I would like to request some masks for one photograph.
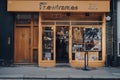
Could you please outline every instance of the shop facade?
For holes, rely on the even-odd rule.
[[[14,29],[14,63],[18,64],[25,63],[38,63],[39,66],[44,67],[52,67],[56,65],[56,63],[68,63],[73,67],[83,67],[84,65],[85,55],[84,57],[85,52],[88,52],[88,66],[93,67],[98,67],[105,66],[106,56],[106,12],[110,12],[110,0],[82,0],[78,1],[76,0],[72,1],[68,0],[64,1],[50,1],[44,0],[46,1],[38,0],[33,0],[35,1],[29,0],[8,0],[7,9],[7,11],[16,13],[15,14]]]

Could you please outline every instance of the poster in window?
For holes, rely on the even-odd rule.
[[[101,39],[101,29],[99,28],[85,28],[85,35],[84,33],[85,37],[84,35],[85,40],[88,39]]]
[[[92,39],[90,40],[85,40],[85,50],[88,51],[101,51],[101,40],[96,40]]]
[[[84,38],[85,46],[85,50],[88,51],[101,51],[101,29],[99,28],[85,28]]]

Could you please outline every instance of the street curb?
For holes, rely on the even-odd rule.
[[[80,79],[89,80],[120,80],[120,76],[96,76],[98,75],[94,76],[90,76],[84,75],[85,76],[79,75],[81,76],[74,76],[76,75],[72,76],[71,75],[65,76],[52,76],[48,75],[50,76],[44,75],[33,75],[35,76],[31,75],[0,75],[0,79],[63,79],[67,80],[68,79],[72,80],[77,79],[82,80]]]

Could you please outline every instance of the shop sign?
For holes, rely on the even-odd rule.
[[[59,11],[72,12],[109,12],[110,10],[110,1],[106,0],[108,1],[98,1],[92,0],[94,1],[90,0],[86,1],[81,0],[83,1],[79,0],[81,1],[53,1],[49,0],[51,1],[46,0],[48,1],[43,0],[45,1],[39,0],[41,1],[37,0],[8,0],[7,9],[7,11],[15,11],[15,12],[19,11],[20,13],[20,11],[24,12],[22,11],[29,12],[29,11],[32,12],[30,11],[35,12],[41,12],[46,11],[46,12],[50,11],[55,12]]]
[[[74,6],[66,6],[57,4],[55,5],[47,5],[47,2],[40,2],[40,10],[78,10],[78,6],[72,5]]]

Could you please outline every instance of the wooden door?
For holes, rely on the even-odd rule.
[[[15,63],[29,63],[30,61],[30,28],[28,27],[17,27],[15,30]]]

